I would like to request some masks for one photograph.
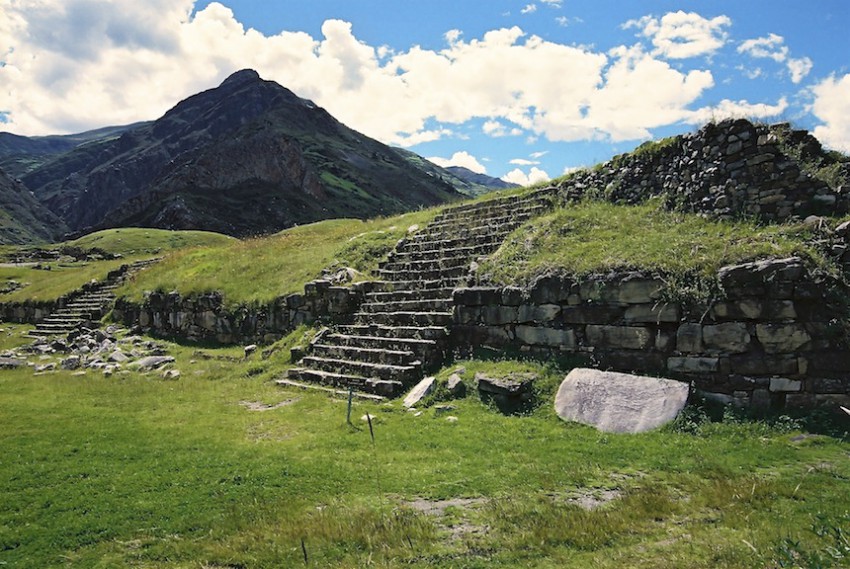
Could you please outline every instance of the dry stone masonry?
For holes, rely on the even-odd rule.
[[[336,386],[347,386],[387,396],[395,396],[422,379],[424,371],[440,366],[448,348],[449,330],[453,323],[453,290],[465,282],[476,266],[476,260],[495,251],[510,232],[535,215],[551,209],[554,188],[522,196],[507,197],[455,207],[443,213],[421,231],[399,242],[395,250],[379,269],[380,281],[372,283],[363,303],[348,323],[322,333],[312,343],[310,353],[301,360],[299,367],[289,370],[289,381],[321,383]]]

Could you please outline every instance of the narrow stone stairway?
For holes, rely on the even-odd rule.
[[[81,293],[63,307],[55,311],[38,323],[35,329],[27,334],[31,337],[40,337],[62,335],[66,335],[81,325],[85,325],[100,320],[110,309],[116,298],[113,292],[129,275],[159,260],[160,259],[147,259],[131,263],[122,271],[115,271],[109,274],[106,280],[85,286]]]
[[[527,195],[506,197],[464,205],[446,210],[422,230],[401,241],[378,270],[379,281],[375,281],[351,323],[322,331],[312,342],[307,355],[278,384],[301,387],[318,384],[393,398],[422,378],[423,374],[440,366],[446,355],[450,330],[453,323],[453,290],[468,283],[473,263],[495,251],[509,233],[531,218],[551,210],[556,190],[547,188]]]

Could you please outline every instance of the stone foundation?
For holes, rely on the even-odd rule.
[[[461,351],[484,346],[549,355],[583,355],[597,367],[618,371],[657,374],[694,383],[695,387],[727,402],[758,407],[806,407],[822,403],[850,403],[850,354],[844,345],[846,313],[840,282],[812,277],[798,258],[726,266],[718,275],[724,297],[704,306],[686,306],[663,301],[664,282],[659,278],[638,274],[618,274],[579,282],[569,278],[543,277],[527,290],[512,288],[469,288],[455,290],[452,344]]]

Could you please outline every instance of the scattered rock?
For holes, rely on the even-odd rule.
[[[503,413],[512,414],[525,410],[533,399],[533,383],[537,376],[532,373],[513,373],[503,377],[491,377],[479,372],[475,374],[475,380],[480,396],[484,402],[493,402]]]
[[[0,369],[13,369],[21,367],[26,364],[24,361],[19,359],[7,357],[2,357],[0,360]]]
[[[48,371],[52,371],[56,369],[56,363],[50,362],[51,363],[35,365],[34,370],[37,373],[47,372]]]
[[[451,396],[455,398],[460,398],[465,397],[466,393],[466,386],[459,374],[455,373],[448,378],[447,388]]]
[[[167,364],[175,361],[174,356],[155,355],[144,357],[130,365],[144,371],[155,369]]]
[[[60,364],[62,369],[69,370],[75,370],[81,367],[82,363],[82,358],[78,355],[72,355],[67,358],[63,359]]]
[[[415,386],[411,390],[403,400],[403,405],[408,408],[415,406],[434,390],[436,383],[436,377],[426,377]]]
[[[446,416],[446,421],[451,422],[456,422],[458,421],[458,417],[454,416],[448,416],[447,418]]]
[[[292,404],[298,401],[296,397],[295,399],[287,399],[276,404],[265,404],[259,401],[240,401],[239,404],[245,407],[250,411],[254,411],[259,412],[268,411],[284,407]]]
[[[255,343],[250,345],[244,347],[244,354],[246,358],[248,357],[256,351],[258,347]]]
[[[373,423],[377,422],[378,418],[377,416],[367,413],[361,417],[361,421],[364,422],[368,422],[371,420],[372,424]]]
[[[456,407],[452,405],[444,404],[434,406],[434,411],[437,416],[447,413],[456,409]]]
[[[163,379],[170,380],[175,380],[179,378],[181,374],[179,370],[170,369],[162,372]]]
[[[627,433],[638,433],[652,430],[674,419],[686,404],[690,387],[685,383],[664,379],[582,368],[576,368],[569,373],[560,386],[555,401],[555,411],[562,419],[593,426],[604,432]]]

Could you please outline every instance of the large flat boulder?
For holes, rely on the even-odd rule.
[[[657,428],[675,419],[686,404],[689,392],[689,384],[665,379],[582,368],[576,368],[569,373],[560,386],[555,401],[555,411],[562,419],[592,426],[604,432],[623,433],[639,433]]]

